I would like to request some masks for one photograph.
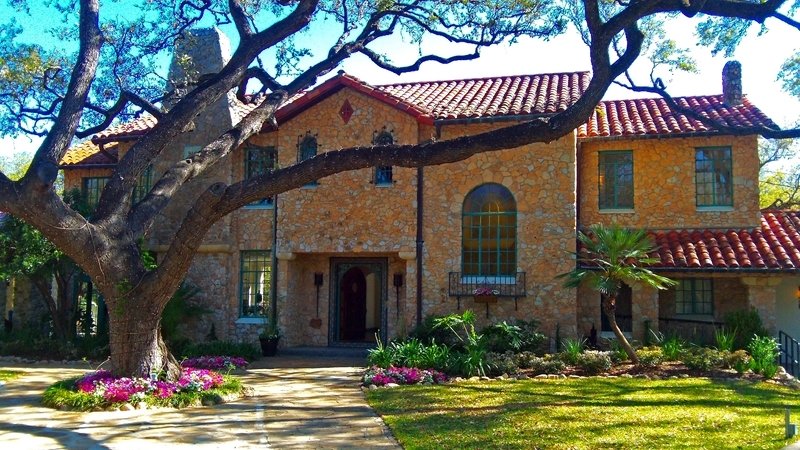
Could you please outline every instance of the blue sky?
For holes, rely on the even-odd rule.
[[[589,70],[588,51],[575,32],[571,32],[547,42],[522,38],[518,43],[485,49],[478,60],[454,63],[446,66],[430,63],[423,65],[420,71],[401,76],[379,69],[364,57],[356,56],[346,61],[342,68],[347,72],[369,83],[380,84],[407,81],[436,80],[585,70]],[[773,20],[766,35],[745,40],[733,56],[743,64],[743,90],[750,100],[780,125],[785,127],[800,120],[800,101],[782,92],[775,78],[781,64],[796,49],[797,35],[782,23]],[[696,46],[692,40],[693,24],[687,19],[681,18],[671,24],[668,30],[673,38],[690,49],[701,71],[695,74],[680,73],[663,77],[670,93],[675,96],[713,94],[721,93],[721,70],[727,59],[720,55],[713,57],[708,49]],[[0,156],[22,151],[34,151],[39,141],[21,137],[15,139],[0,139]],[[400,61],[412,59],[417,53],[414,47],[395,40],[384,47]],[[46,28],[56,24],[45,20],[25,20],[25,35],[36,40],[44,38]],[[318,43],[325,41],[334,31],[324,25],[305,35]],[[637,63],[635,73],[638,82],[646,83],[650,66],[643,60]],[[612,86],[605,98],[630,98],[638,95],[622,88]],[[447,43],[430,39],[425,45],[436,50]],[[34,11],[34,16],[41,17],[45,16]],[[103,7],[116,4],[104,2]],[[7,8],[0,8],[0,12],[8,12]],[[13,14],[4,16],[14,18]]]

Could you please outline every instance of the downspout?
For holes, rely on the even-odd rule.
[[[278,196],[277,194],[273,196],[273,215],[272,232],[271,271],[271,279],[270,292],[271,302],[270,306],[271,324],[277,326],[277,282],[278,278],[277,259],[277,241],[278,219]]]
[[[416,249],[416,324],[418,328],[422,323],[423,305],[422,301],[423,267],[423,251],[424,247],[423,234],[423,226],[424,208],[423,200],[424,166],[417,167],[417,210]]]

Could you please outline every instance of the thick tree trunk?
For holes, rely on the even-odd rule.
[[[161,310],[148,304],[125,307],[125,304],[137,303],[131,299],[122,300],[114,299],[107,302],[109,313],[109,338],[111,366],[112,372],[118,376],[134,376],[148,378],[153,373],[157,373],[160,377],[164,376],[169,380],[175,380],[179,376],[180,370],[179,364],[168,349],[161,335],[160,326]]]
[[[603,304],[603,308],[609,323],[609,325],[614,333],[618,341],[622,346],[628,356],[633,363],[639,365],[639,360],[637,354],[620,329],[617,323],[615,314],[616,312],[616,296],[609,296],[604,297]]]

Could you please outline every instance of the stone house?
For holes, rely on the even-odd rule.
[[[800,336],[800,313],[796,292],[800,283],[800,214],[759,210],[757,136],[728,135],[671,110],[661,98],[603,101],[586,124],[554,142],[477,155],[461,162],[422,168],[380,167],[341,173],[248,206],[224,218],[208,232],[187,278],[202,289],[202,301],[214,310],[195,331],[205,337],[212,323],[219,338],[253,341],[270,316],[275,316],[284,334],[281,346],[364,346],[374,343],[376,332],[384,338],[403,335],[426,317],[473,308],[482,324],[514,319],[539,320],[544,333],[563,337],[588,335],[593,327],[604,333],[599,294],[588,289],[565,289],[555,277],[575,267],[576,230],[593,223],[615,223],[649,230],[658,246],[656,271],[680,281],[676,288],[660,292],[634,284],[619,301],[620,324],[637,339],[643,339],[647,328],[695,333],[721,321],[729,311],[755,307],[770,330]],[[195,183],[197,192],[214,181],[231,182],[340,148],[377,143],[411,144],[478,133],[561,111],[581,96],[591,74],[575,72],[397,84],[376,86],[342,73],[296,97],[277,112],[277,127],[267,127]],[[72,149],[62,161],[66,186],[82,189],[90,200],[96,200],[119,156],[154,125],[154,118],[145,116],[97,135]],[[252,108],[229,96],[213,107],[143,177],[135,196],[145,196],[157,175],[246,114]],[[737,128],[774,124],[742,95],[733,66],[732,86],[724,94],[676,98],[681,105]],[[173,202],[147,241],[157,255],[192,197]],[[483,303],[473,293],[482,286],[498,291],[496,302]],[[225,55],[224,43],[207,54]]]

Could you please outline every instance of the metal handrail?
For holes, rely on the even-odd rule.
[[[780,352],[779,357],[779,364],[790,374],[796,377],[800,371],[800,363],[797,358],[800,358],[800,343],[792,337],[783,331],[779,331],[778,335]]]

